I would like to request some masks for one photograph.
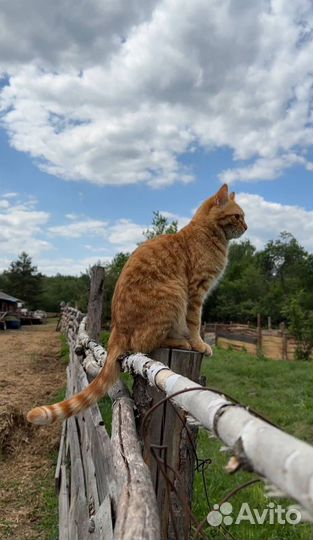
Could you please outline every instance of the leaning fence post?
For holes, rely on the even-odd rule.
[[[102,312],[103,304],[104,282],[105,269],[102,266],[96,265],[91,268],[90,273],[90,289],[88,305],[87,327],[86,329],[89,336],[92,340],[98,341],[100,337],[101,329]]]
[[[287,360],[288,359],[287,350],[287,335],[285,322],[283,322],[280,324],[280,328],[282,339],[282,358],[283,360]]]
[[[186,539],[190,537],[191,516],[187,509],[191,507],[194,472],[196,440],[198,430],[194,425],[186,424],[186,414],[168,401],[156,408],[145,423],[146,429],[142,434],[144,449],[144,458],[150,469],[157,498],[161,521],[161,537],[169,540],[177,538]],[[160,349],[148,356],[169,366],[172,370],[199,383],[202,358],[203,354],[184,350]],[[163,399],[164,394],[148,385],[141,377],[136,377],[133,390],[133,394],[138,412],[138,422],[140,431],[145,413],[154,405]],[[175,411],[179,412],[180,418]]]

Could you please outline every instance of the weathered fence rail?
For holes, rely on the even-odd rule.
[[[59,498],[59,540],[105,540],[109,539],[126,540],[189,539],[190,535],[192,515],[190,511],[197,426],[202,426],[214,434],[231,453],[228,465],[229,473],[241,468],[254,472],[281,492],[297,501],[308,515],[313,517],[313,447],[287,434],[216,392],[200,385],[201,354],[163,349],[154,353],[152,358],[139,354],[132,354],[121,360],[121,369],[135,376],[133,391],[134,402],[122,382],[117,383],[108,391],[112,402],[112,435],[108,436],[98,405],[94,406],[64,422],[55,477]],[[99,320],[86,317],[76,309],[64,305],[61,321],[61,330],[67,335],[70,352],[70,359],[67,371],[67,397],[84,389],[97,374],[106,361],[106,351],[97,343],[100,329]],[[96,292],[103,289],[101,271],[96,277],[99,286],[94,285],[90,308],[95,312]],[[97,312],[101,314],[101,305],[97,303]]]
[[[136,431],[133,411],[134,405],[127,391],[121,383],[117,383],[110,391],[113,412],[112,423],[112,437],[108,437],[98,405],[94,406],[64,422],[56,471],[56,483],[59,494],[59,540],[92,539],[96,540],[121,539],[141,539],[154,540],[160,537],[159,522],[155,495],[148,467],[144,462]],[[88,375],[82,366],[83,357],[92,378],[95,374],[95,364],[98,370],[106,356],[106,352],[82,331],[79,341],[79,328],[84,329],[84,324],[80,325],[83,315],[73,308],[66,307],[63,311],[61,327],[68,337],[70,348],[70,360],[67,372],[67,396],[82,390],[89,384]]]

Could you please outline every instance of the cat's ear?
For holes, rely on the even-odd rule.
[[[235,199],[235,192],[231,192],[233,193],[230,193],[229,198],[230,196],[230,199],[234,201]]]
[[[223,184],[223,185],[216,194],[215,197],[215,203],[217,206],[221,206],[225,205],[228,201],[229,197],[228,196],[228,188],[227,184]]]

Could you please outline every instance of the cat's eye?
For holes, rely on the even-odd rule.
[[[235,214],[235,217],[238,221],[240,219],[240,215],[239,214]]]

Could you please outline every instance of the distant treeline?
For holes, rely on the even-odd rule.
[[[208,296],[203,309],[203,321],[241,322],[255,321],[259,312],[265,323],[269,315],[273,325],[278,324],[284,319],[295,334],[308,333],[313,326],[313,255],[307,252],[289,232],[282,232],[278,240],[268,242],[263,250],[256,250],[249,240],[231,244],[229,250],[228,264],[225,272],[216,289]],[[0,290],[24,300],[31,309],[39,308],[52,312],[59,311],[60,302],[64,301],[76,306],[84,312],[87,308],[89,285],[89,270],[77,277],[58,274],[51,277],[40,274],[27,253],[22,253],[17,260],[12,262],[9,268],[0,275]],[[111,262],[106,264],[106,278],[103,320],[109,323],[112,296],[116,282],[124,265],[129,257],[129,253],[118,253]],[[177,222],[168,223],[159,213],[155,213],[151,228],[143,233],[147,239],[162,233],[171,234],[177,230]]]

